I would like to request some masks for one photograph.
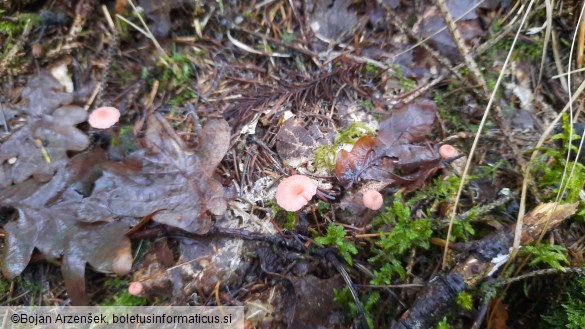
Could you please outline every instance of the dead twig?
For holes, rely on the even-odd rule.
[[[433,327],[455,303],[459,293],[477,285],[486,278],[495,274],[499,269],[512,255],[510,249],[514,240],[514,229],[506,227],[499,230],[493,234],[473,243],[472,251],[465,261],[461,262],[452,268],[449,273],[437,276],[430,281],[425,289],[420,292],[412,306],[392,328],[396,329],[417,328],[426,328]],[[557,226],[576,212],[577,204],[566,204],[548,203],[539,205],[524,217],[521,235],[522,245],[527,245],[538,239],[540,235]]]

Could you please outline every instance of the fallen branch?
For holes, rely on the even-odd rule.
[[[452,307],[455,303],[459,293],[475,286],[486,278],[492,275],[507,261],[514,238],[514,226],[501,229],[481,240],[473,242],[473,250],[466,260],[456,265],[449,273],[437,276],[430,281],[426,288],[421,291],[413,305],[391,328],[398,329],[431,328],[435,326],[438,322]],[[524,217],[524,222],[521,241],[524,246],[538,239],[541,234],[557,226],[576,212],[577,204],[566,204],[548,203],[539,205]]]

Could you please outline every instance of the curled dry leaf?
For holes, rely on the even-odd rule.
[[[190,150],[164,119],[156,114],[149,119],[145,139],[148,148],[132,153],[125,162],[107,166],[102,177],[96,181],[95,188],[91,196],[83,200],[78,215],[88,221],[98,221],[113,217],[142,217],[152,214],[155,221],[196,233],[206,233],[212,224],[207,212],[217,215],[223,214],[227,206],[222,185],[211,176],[229,148],[230,128],[225,120],[209,120],[199,133],[199,147]]]
[[[69,159],[67,151],[83,151],[89,144],[89,139],[85,134],[76,128],[77,124],[86,120],[87,114],[81,107],[67,105],[60,106],[72,102],[72,96],[67,93],[59,92],[61,86],[50,75],[43,73],[38,76],[32,77],[22,92],[22,97],[28,101],[27,105],[20,110],[28,115],[26,124],[21,127],[8,138],[0,147],[0,188],[23,182],[31,176],[41,182],[48,181],[57,170],[65,166]]]
[[[363,136],[355,143],[350,153],[345,150],[340,150],[337,157],[335,172],[339,180],[344,181],[356,181],[364,171],[369,167],[376,156],[375,151],[378,142],[374,136]]]
[[[384,186],[390,185],[395,188],[404,188],[406,192],[418,189],[431,174],[441,167],[441,157],[436,150],[427,145],[414,144],[424,140],[425,136],[430,133],[435,119],[436,107],[433,102],[426,100],[417,100],[411,104],[396,109],[385,119],[380,124],[380,130],[377,136],[363,136],[355,143],[351,152],[343,150],[338,153],[335,169],[335,173],[338,179],[347,187],[359,181],[375,181]],[[364,209],[359,205],[352,205],[361,201],[353,195],[347,195],[341,203],[345,209]]]
[[[441,167],[441,157],[435,150],[426,145],[413,144],[422,141],[431,131],[436,113],[436,106],[432,101],[424,100],[417,100],[411,104],[398,108],[387,118],[381,122],[378,136],[363,136],[354,145],[351,152],[341,150],[338,154],[336,162],[336,176],[347,187],[360,180],[373,180],[398,187],[402,187],[409,191],[415,190],[423,184],[425,179],[437,169]]]

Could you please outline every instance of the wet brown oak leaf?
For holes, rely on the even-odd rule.
[[[88,114],[80,107],[68,105],[72,100],[72,95],[60,91],[61,85],[46,73],[42,73],[37,76],[31,77],[22,92],[22,97],[28,103],[20,109],[23,116],[27,118],[27,122],[9,137],[5,142],[0,145],[0,188],[20,183],[32,176],[39,182],[47,182],[59,168],[64,167],[69,160],[67,151],[81,151],[87,148],[89,144],[89,139],[83,132],[76,128],[76,125],[86,120]]]
[[[338,154],[336,162],[336,177],[347,186],[361,180],[373,180],[404,188],[408,191],[414,190],[421,186],[426,178],[441,166],[441,156],[428,145],[415,144],[425,140],[426,136],[431,132],[436,114],[436,105],[431,101],[421,99],[395,110],[385,119],[380,124],[380,130],[377,136],[363,136],[354,145],[351,152],[341,150]]]
[[[437,109],[436,105],[433,101],[422,99],[417,99],[411,103],[393,109],[389,116],[383,119],[380,123],[380,130],[378,134],[378,138],[380,142],[389,146],[396,144],[418,143],[424,140],[431,131],[437,114]]]
[[[78,183],[87,179],[86,173],[105,159],[103,151],[96,149],[89,154],[83,154],[73,158],[71,164],[59,170],[49,182],[42,184],[30,179],[22,183],[3,190],[0,194],[0,205],[16,208],[18,212],[18,220],[7,223],[4,227],[6,239],[2,257],[2,273],[9,278],[14,278],[22,272],[30,260],[34,249],[40,251],[47,260],[54,261],[61,260],[61,268],[68,293],[75,305],[87,304],[85,284],[85,268],[87,262],[96,270],[102,272],[112,272],[123,275],[128,273],[132,263],[131,244],[125,233],[131,225],[125,221],[108,221],[89,223],[82,222],[75,216],[75,212],[83,195],[78,192]],[[79,170],[80,166],[87,170]]]
[[[159,114],[149,117],[145,140],[147,147],[131,154],[125,162],[105,166],[102,177],[97,180],[92,195],[83,200],[78,215],[86,221],[97,221],[115,217],[143,217],[154,213],[153,220],[194,233],[205,234],[211,226],[211,220],[206,211],[216,215],[222,215],[227,207],[222,185],[211,176],[229,148],[230,136],[230,127],[224,119],[210,119],[198,133],[198,147],[190,150],[165,120]]]

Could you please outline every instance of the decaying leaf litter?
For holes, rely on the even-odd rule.
[[[551,287],[540,298],[553,300],[563,283],[551,283],[562,271],[576,272],[583,261],[582,218],[578,203],[584,175],[576,162],[577,175],[559,184],[554,168],[561,173],[571,124],[557,124],[557,142],[529,168],[525,165],[537,141],[570,97],[566,80],[556,78],[569,49],[553,40],[554,56],[546,52],[542,79],[538,78],[545,28],[545,4],[537,4],[527,13],[527,3],[500,1],[447,1],[449,14],[458,20],[455,33],[448,28],[437,4],[424,1],[326,1],[241,3],[173,1],[111,1],[102,3],[83,1],[31,1],[7,5],[0,17],[2,60],[0,179],[3,244],[2,273],[9,279],[36,280],[43,272],[40,291],[22,293],[22,281],[12,281],[5,304],[100,304],[104,299],[104,281],[120,275],[151,303],[245,305],[249,327],[342,328],[353,326],[410,328],[415,323],[469,327],[475,321],[490,326],[543,320],[528,309],[547,310],[518,292],[515,284],[488,296],[483,285],[487,277],[512,277],[554,264],[530,261],[531,254],[521,254],[508,264],[504,258],[512,244],[524,170],[532,170],[525,222],[521,228],[523,243],[540,239],[565,250],[562,267],[555,276],[533,278],[531,295],[543,281]],[[471,143],[489,99],[478,80],[491,89],[502,72],[504,85],[496,95],[494,115],[488,117],[458,207],[444,268],[440,270],[449,217]],[[319,184],[315,197],[298,212],[285,212],[274,200],[275,191],[284,177],[304,174]],[[100,106],[116,106],[122,114],[120,123],[107,130],[94,129],[87,124],[88,113]],[[554,34],[570,42],[578,3],[567,3],[555,12]],[[368,210],[361,199],[369,191],[382,192],[386,209]],[[523,15],[528,17],[508,66],[505,56]],[[509,318],[488,308],[492,299],[509,308]],[[454,144],[460,155],[444,158],[438,147]],[[460,293],[473,294],[471,308],[461,306]],[[569,85],[579,85],[581,77],[575,72]],[[569,191],[554,203],[556,192],[565,188]],[[481,66],[479,71],[468,70],[470,60]],[[471,51],[462,55],[461,42]]]

